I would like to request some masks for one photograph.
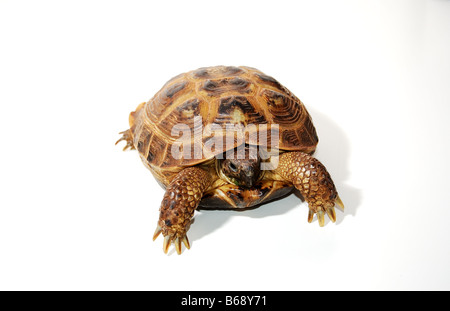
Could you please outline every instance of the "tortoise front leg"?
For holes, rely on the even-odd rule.
[[[280,155],[279,164],[275,172],[292,183],[297,188],[308,203],[309,207],[308,222],[312,221],[314,214],[317,214],[320,227],[324,225],[324,213],[326,212],[331,220],[335,223],[336,217],[334,207],[335,203],[344,208],[330,175],[322,163],[313,157],[305,153],[299,152],[287,152]]]
[[[164,237],[163,250],[166,254],[172,241],[174,242],[177,253],[181,255],[181,241],[185,244],[186,248],[190,248],[189,242],[186,235],[188,229],[195,210],[200,202],[205,191],[211,184],[212,179],[209,173],[202,169],[197,167],[191,167],[182,169],[170,183],[167,188],[160,207],[160,216],[156,230],[153,237],[154,241],[162,231]]]

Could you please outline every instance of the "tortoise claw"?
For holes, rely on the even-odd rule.
[[[343,203],[338,194],[335,200],[336,204],[341,208],[342,208],[343,211],[345,208]]]
[[[156,239],[162,231],[162,229],[158,224],[157,226],[153,236],[153,241],[157,240]]]
[[[316,213],[317,215],[318,220],[320,227],[323,227],[324,225],[324,212],[321,210]]]
[[[186,235],[180,237],[180,236],[176,237],[172,234],[170,234],[164,235],[164,232],[163,234],[164,239],[163,244],[163,251],[166,255],[167,254],[169,249],[172,242],[174,243],[177,254],[181,255],[182,251],[182,242],[188,250],[189,248],[190,250],[190,244],[188,239]],[[160,225],[157,225],[156,229],[153,235],[153,240],[154,242],[157,238],[163,231]]]
[[[315,214],[317,215],[318,223],[319,221],[319,226],[323,227],[325,223],[325,217],[324,219],[325,212],[319,208],[319,209],[316,213],[313,208],[312,210],[310,207],[308,214],[308,222],[311,223]],[[326,208],[326,212],[330,220],[334,223],[336,222],[336,214],[334,206],[333,206]]]
[[[190,244],[188,239],[186,235],[182,238],[184,239],[182,240],[184,244],[187,249],[190,249]]]
[[[175,248],[176,250],[178,255],[182,254],[181,253],[181,239],[178,237],[177,237],[174,242]]]
[[[313,219],[314,213],[315,212],[311,209],[309,209],[308,216],[308,223],[311,223]]]
[[[330,219],[333,223],[336,221],[336,215],[334,207],[329,207],[326,212],[327,212],[327,214]]]
[[[172,241],[173,236],[169,235],[168,235],[164,237],[163,248],[164,253],[167,254],[169,247]]]

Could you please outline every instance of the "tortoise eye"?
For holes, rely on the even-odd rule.
[[[229,162],[229,168],[234,172],[238,171],[237,170],[237,168],[235,164],[231,162]]]

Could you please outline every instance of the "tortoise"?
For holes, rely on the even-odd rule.
[[[163,250],[166,254],[173,241],[177,253],[181,254],[182,242],[188,250],[191,246],[186,234],[189,228],[196,209],[229,209],[240,210],[257,207],[262,203],[286,196],[296,187],[309,205],[308,222],[316,215],[320,226],[324,226],[325,212],[333,223],[336,219],[335,203],[344,208],[330,175],[322,163],[312,156],[318,142],[318,137],[310,115],[301,101],[275,79],[254,68],[242,66],[215,66],[206,67],[180,74],[169,80],[149,101],[141,103],[129,116],[130,129],[120,133],[122,137],[115,143],[126,140],[125,149],[137,149],[141,159],[165,191],[160,208],[159,220],[153,237],[154,241],[161,233],[164,237]],[[246,130],[232,132],[233,127]]]

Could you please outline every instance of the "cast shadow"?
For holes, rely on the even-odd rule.
[[[194,219],[189,230],[189,238],[192,243],[213,232],[221,227],[233,217],[242,216],[256,218],[261,218],[271,216],[284,214],[300,204],[303,199],[299,199],[300,195],[296,193],[297,189],[284,196],[268,202],[248,208],[236,209],[219,209],[215,210],[211,209],[202,209],[196,212]]]
[[[361,190],[354,187],[345,182],[350,176],[351,168],[349,165],[349,161],[351,153],[351,144],[346,134],[340,126],[334,120],[323,113],[311,107],[306,107],[311,115],[319,137],[319,143],[314,156],[318,158],[327,168],[330,173],[337,188],[339,194],[345,206],[345,212],[337,210],[336,213],[337,219],[335,223],[339,225],[347,215],[355,216],[358,207],[362,200]],[[195,225],[192,225],[189,231],[189,237],[192,242],[196,241],[220,228],[233,217],[239,216],[243,216],[255,218],[260,218],[284,214],[295,207],[300,206],[304,200],[296,190],[284,197],[268,203],[250,209],[240,210],[203,210],[196,212],[195,219]],[[330,221],[326,216],[326,226]],[[312,222],[317,222],[316,216]]]

